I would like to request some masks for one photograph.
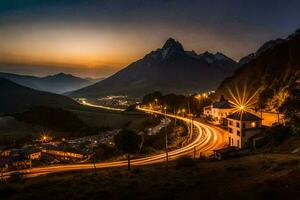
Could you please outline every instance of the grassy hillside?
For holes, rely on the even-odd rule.
[[[19,183],[11,183],[0,186],[0,197],[6,199],[54,199],[58,200],[63,199],[150,199],[181,199],[185,200],[194,199],[298,199],[300,193],[299,188],[300,184],[299,165],[299,156],[288,154],[260,154],[224,161],[205,161],[201,160],[193,161],[189,159],[182,159],[176,162],[172,162],[167,173],[165,169],[164,164],[152,166],[138,167],[134,167],[133,171],[129,173],[123,168],[108,169],[98,170],[97,176],[91,171],[84,171],[49,175],[32,179]]]
[[[5,113],[18,112],[27,110],[32,107],[36,106],[40,106],[63,107],[65,108],[80,107],[78,103],[69,98],[65,96],[44,92],[39,91],[22,86],[5,79],[0,78],[0,113]]]

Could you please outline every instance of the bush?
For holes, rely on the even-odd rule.
[[[270,139],[268,140],[275,143],[275,145],[278,145],[282,143],[283,141],[292,136],[292,133],[290,128],[282,125],[278,125],[267,129],[265,132],[266,136]]]
[[[176,168],[179,169],[186,167],[190,167],[195,166],[196,162],[195,164],[195,160],[190,157],[186,156],[182,157],[178,159],[176,164]]]
[[[116,148],[113,147],[106,144],[100,144],[96,150],[95,151],[95,156],[96,160],[101,160],[99,161],[106,160],[110,159],[117,155],[117,151]]]

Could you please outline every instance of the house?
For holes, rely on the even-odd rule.
[[[6,157],[11,155],[11,149],[5,146],[0,146],[0,157]]]
[[[228,140],[229,146],[234,146],[240,148],[242,148],[250,146],[252,142],[251,143],[251,138],[256,135],[260,133],[262,130],[262,119],[255,115],[245,111],[240,111],[242,112],[236,112],[231,114],[227,116],[227,125],[229,134],[228,135]]]
[[[33,148],[29,147],[31,148],[14,149],[11,150],[11,156],[23,156],[31,160],[37,160],[41,159],[41,150],[39,149]]]
[[[24,156],[10,156],[8,157],[0,157],[0,171],[6,171],[10,169],[22,169],[26,168],[31,167],[31,160],[27,158]]]
[[[81,151],[74,149],[66,148],[62,147],[58,147],[50,145],[46,145],[42,150],[42,153],[45,154],[50,155],[66,160],[73,159],[77,159],[81,160],[86,158],[90,155],[89,154],[88,152]]]
[[[216,102],[209,106],[204,107],[204,115],[212,117],[213,120],[219,124],[224,125],[226,125],[226,117],[233,112],[234,108],[232,104],[227,101],[228,100],[223,99],[222,101]]]
[[[33,160],[40,160],[41,158],[42,153],[41,150],[37,149],[26,149],[28,150],[24,150],[24,154],[28,159]]]
[[[212,105],[208,105],[210,106],[205,106],[203,112],[204,115],[207,116],[212,116]]]

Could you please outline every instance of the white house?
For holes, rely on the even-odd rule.
[[[228,101],[224,100],[222,101],[216,102],[211,105],[204,108],[204,115],[209,116],[211,116],[213,120],[220,124],[226,125],[226,120],[225,120],[227,116],[233,112],[234,108]]]
[[[228,133],[229,131],[228,138],[229,146],[234,146],[239,148],[243,148],[248,146],[251,145],[251,138],[261,132],[261,129],[262,119],[255,115],[245,111],[241,111],[243,112],[236,112],[231,114],[227,116],[228,126]]]

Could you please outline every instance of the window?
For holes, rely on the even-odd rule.
[[[254,122],[252,122],[251,125],[253,128],[256,127],[256,123]]]
[[[231,137],[229,137],[229,146],[231,146]]]
[[[240,136],[240,132],[241,131],[237,130],[237,135]]]
[[[239,140],[237,140],[237,145],[239,148]]]
[[[236,122],[236,127],[240,127],[240,123],[238,122]]]
[[[230,119],[229,121],[229,125],[232,125],[232,121]]]
[[[232,147],[234,145],[233,141],[233,137],[232,140]]]
[[[242,127],[245,128],[246,128],[246,124],[244,123],[242,123]]]
[[[232,128],[229,128],[229,133],[232,133]]]

